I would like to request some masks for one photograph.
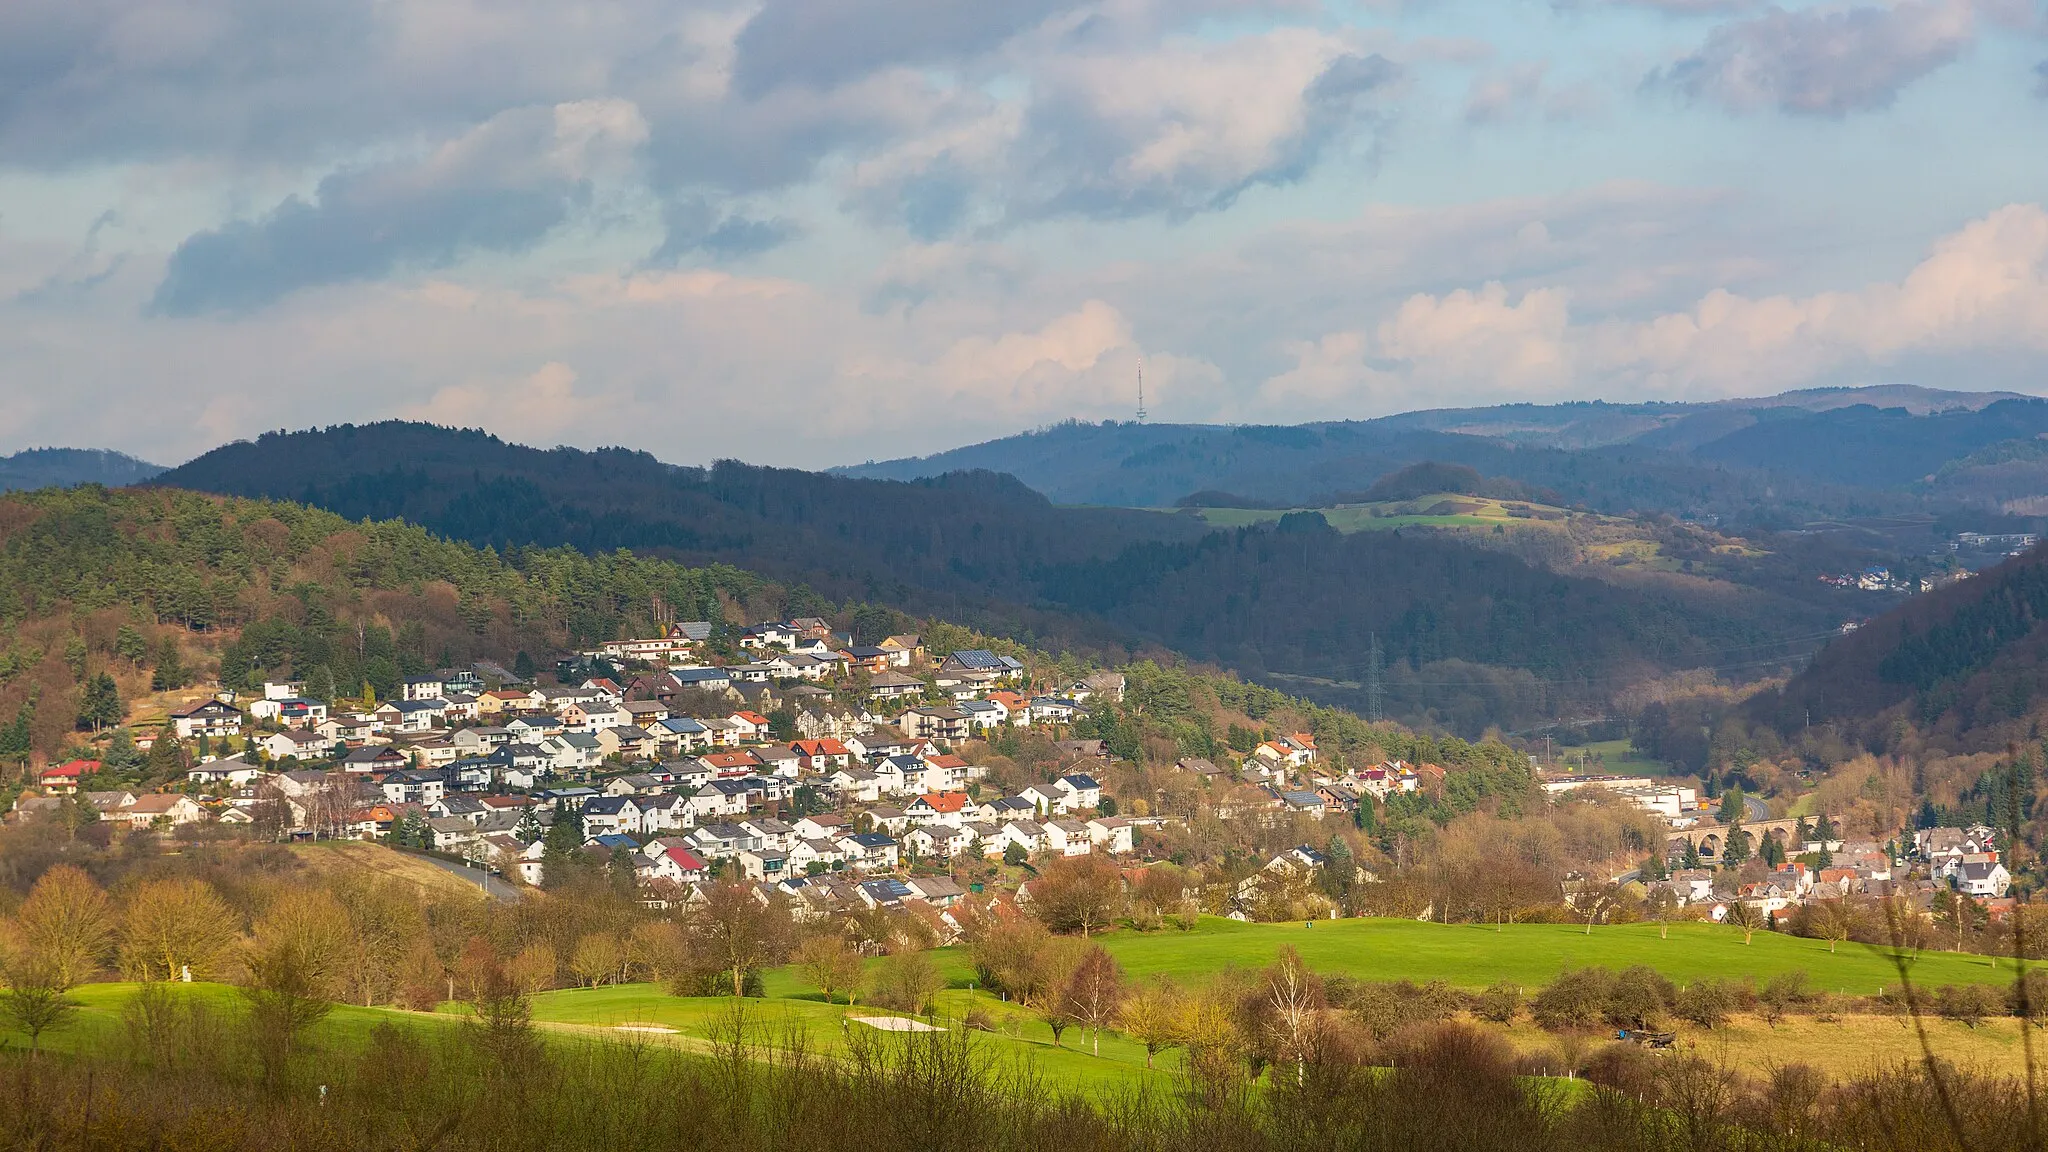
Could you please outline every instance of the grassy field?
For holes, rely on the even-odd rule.
[[[384,878],[401,881],[426,893],[442,895],[463,895],[479,898],[483,895],[474,883],[416,856],[371,842],[331,840],[293,846],[292,851],[310,868],[325,875]]]
[[[1102,940],[1130,973],[1198,980],[1225,967],[1260,968],[1282,944],[1293,944],[1317,971],[1376,979],[1441,979],[1468,988],[1507,978],[1533,990],[1567,964],[1652,964],[1679,982],[1710,975],[1755,979],[1794,969],[1806,970],[1816,987],[1864,995],[1895,979],[1885,958],[1852,946],[1831,957],[1820,943],[1761,933],[1746,947],[1734,930],[1675,924],[1669,940],[1658,939],[1654,926],[1602,926],[1590,938],[1571,926],[1517,925],[1501,930],[1384,920],[1323,922],[1310,929],[1207,920],[1195,932],[1115,933]],[[764,998],[735,1003],[725,998],[678,998],[649,983],[551,991],[534,997],[533,1017],[554,1039],[653,1043],[703,1054],[738,1027],[744,1044],[766,1050],[797,1040],[820,1056],[840,1056],[865,1025],[855,1018],[901,1015],[868,1007],[825,1003],[792,967],[766,973]],[[1142,1047],[1113,1031],[1102,1034],[1098,1056],[1092,1035],[1073,1027],[1058,1048],[1038,1017],[970,986],[974,976],[964,951],[949,948],[935,954],[952,986],[938,995],[936,1024],[958,1029],[971,1014],[988,1029],[978,1034],[998,1062],[1025,1066],[1049,1084],[1092,1091],[1173,1087],[1179,1056],[1167,1052],[1148,1070]],[[1798,1061],[1844,1076],[1920,1054],[1914,1032],[1895,1019],[1847,1014],[1833,1020],[1791,1016],[1774,1027],[1743,1016],[1712,1033],[1678,1024],[1682,1047],[1752,1073]],[[2018,1022],[1992,1019],[1975,1028],[1936,1019],[1928,1024],[1935,1051],[1960,1063],[2016,1072],[2022,1067]],[[45,1039],[55,1051],[117,1048],[127,1042],[120,1012],[134,985],[97,983],[73,992],[83,1009],[70,1027]],[[314,1034],[317,1047],[345,1052],[359,1047],[380,1021],[415,1027],[452,1027],[467,1011],[452,1003],[434,1015],[337,1005]],[[2003,982],[2008,971],[1969,957],[1927,953],[1915,965],[1914,978],[1925,986],[1968,981]],[[231,1023],[243,1006],[232,988],[200,984],[181,989]],[[1502,1032],[1515,1046],[1536,1055],[1559,1052],[1562,1041],[1524,1022]],[[0,1037],[18,1045],[23,1039],[0,1028]]]
[[[1380,980],[1440,980],[1474,990],[1504,979],[1532,989],[1547,983],[1566,967],[1650,965],[1680,984],[1709,976],[1759,980],[1792,970],[1804,970],[1815,988],[1866,996],[1899,979],[1889,958],[1867,947],[1846,943],[1832,956],[1825,942],[1760,931],[1747,946],[1736,929],[1697,923],[1670,924],[1668,939],[1660,939],[1657,924],[1600,925],[1588,936],[1582,926],[1542,924],[1492,927],[1380,919],[1322,921],[1307,929],[1300,924],[1253,925],[1205,917],[1194,932],[1116,933],[1103,941],[1128,972],[1192,979],[1228,966],[1263,967],[1282,945],[1293,945],[1316,972]],[[1984,957],[1929,952],[1916,960],[1912,978],[1920,984],[2005,983],[2012,977],[2008,963],[1993,968]]]
[[[1560,745],[1553,750],[1559,768],[1578,769],[1583,752],[1586,770],[1590,772],[1623,775],[1661,776],[1672,772],[1669,766],[1657,761],[1636,756],[1629,740],[1624,738],[1569,747]]]

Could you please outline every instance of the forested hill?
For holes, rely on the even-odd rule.
[[[591,553],[623,548],[650,551],[692,563],[730,563],[833,595],[883,600],[908,608],[970,616],[991,601],[1028,601],[1034,568],[1110,555],[1135,540],[1185,540],[1200,534],[1202,526],[1183,518],[1132,510],[1059,508],[1010,477],[986,473],[951,474],[912,482],[868,481],[722,461],[707,469],[678,467],[630,450],[533,449],[485,434],[416,423],[388,422],[265,436],[214,450],[157,478],[155,484],[243,496],[296,500],[354,518],[402,518],[456,539],[494,547],[567,545]]]
[[[2036,549],[1975,577],[1914,599],[1822,649],[1807,669],[1779,690],[1756,697],[1749,705],[1754,718],[1789,733],[1811,724],[1830,723],[1874,749],[1893,748],[1913,732],[1955,751],[1996,750],[2009,741],[2035,739],[2048,701],[2048,568],[2048,549]]]
[[[1556,574],[1457,539],[1410,532],[1336,536],[1318,516],[1305,534],[1302,522],[1210,533],[1196,516],[1054,506],[1008,477],[972,472],[913,482],[864,481],[725,463],[704,470],[671,467],[639,452],[520,448],[485,435],[407,423],[274,435],[217,450],[160,478],[158,484],[303,500],[352,518],[400,517],[475,544],[572,546],[595,554],[624,546],[697,564],[730,564],[821,593],[949,619],[1036,646],[1089,648],[1152,643],[1336,702],[1358,703],[1354,689],[1374,634],[1387,649],[1396,716],[1436,719],[1466,733],[1539,721],[1610,690],[1628,676],[1712,665],[1731,647],[1748,657],[1798,653],[1757,647],[1824,628],[1813,609],[1768,594],[1674,578],[1651,588]]]
[[[25,450],[0,458],[0,492],[93,483],[117,486],[139,483],[162,472],[162,467],[118,452],[107,450],[60,448],[37,448]]]

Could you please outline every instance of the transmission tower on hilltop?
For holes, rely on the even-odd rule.
[[[1144,383],[1142,357],[1138,362],[1137,372],[1138,402],[1136,412],[1136,421],[1141,424],[1145,422],[1148,416],[1144,396]]]

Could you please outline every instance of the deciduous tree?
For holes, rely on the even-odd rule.
[[[1099,1056],[1101,1029],[1115,1021],[1125,997],[1124,975],[1121,968],[1110,954],[1098,944],[1091,946],[1081,958],[1069,980],[1067,997],[1076,1019],[1092,1031],[1092,1052]]]
[[[208,883],[197,879],[168,879],[145,882],[127,902],[121,933],[120,956],[122,969],[133,978],[147,980],[176,980],[189,973],[194,980],[211,976],[236,936],[233,914]]]
[[[87,981],[104,963],[114,940],[114,918],[106,895],[84,871],[71,865],[58,865],[43,873],[15,917],[24,951],[43,967],[60,992]]]

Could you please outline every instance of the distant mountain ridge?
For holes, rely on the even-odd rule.
[[[1832,517],[1923,512],[1933,502],[2015,511],[2012,481],[1947,474],[1939,487],[1931,479],[1960,459],[2048,435],[2048,400],[2008,393],[1965,393],[1896,385],[1867,388],[1815,390],[1705,404],[1592,402],[1413,412],[1371,420],[1275,426],[1064,424],[921,458],[877,462],[835,470],[852,477],[908,479],[968,468],[1007,473],[1061,503],[1165,508],[1194,493],[1232,493],[1272,506],[1314,506],[1339,493],[1363,491],[1392,472],[1426,462],[1458,465],[1546,490],[1602,511],[1712,515],[1766,530]],[[2012,472],[2016,451],[1983,465]]]
[[[29,490],[51,487],[67,487],[88,483],[119,487],[141,483],[164,471],[163,467],[116,451],[99,449],[31,448],[0,458],[0,491]]]

